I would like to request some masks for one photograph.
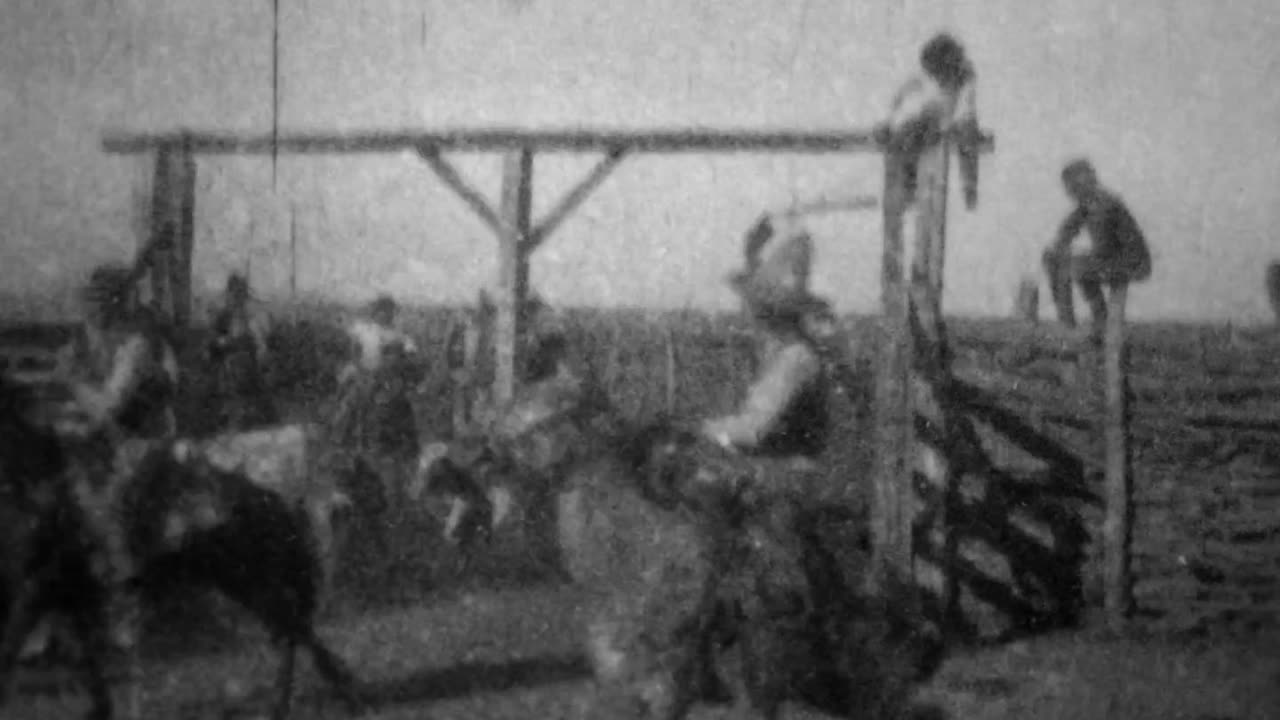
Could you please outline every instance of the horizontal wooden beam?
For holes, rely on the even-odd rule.
[[[424,146],[443,151],[513,151],[527,148],[542,152],[608,152],[620,148],[630,151],[655,153],[716,152],[760,153],[765,152],[804,153],[847,151],[878,152],[883,148],[870,131],[840,130],[801,132],[782,130],[737,130],[690,127],[650,130],[555,129],[521,130],[513,128],[323,132],[280,132],[279,136],[187,131],[163,133],[130,133],[115,131],[105,133],[102,146],[106,153],[122,154],[146,152],[162,147],[183,147],[196,154],[363,154],[415,151]],[[985,153],[994,150],[994,139],[988,134],[983,134],[981,148]]]

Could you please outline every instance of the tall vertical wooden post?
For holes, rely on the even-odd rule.
[[[908,314],[910,322],[910,390],[908,414],[912,419],[911,465],[913,485],[919,485],[920,498],[913,492],[908,496],[913,504],[925,501],[913,511],[913,577],[942,619],[953,611],[957,593],[949,556],[953,552],[948,514],[952,494],[951,441],[955,433],[954,411],[949,404],[951,369],[941,303],[944,273],[950,144],[943,140],[926,149],[918,159],[916,236],[911,275]]]
[[[496,306],[494,349],[495,354],[494,401],[500,404],[512,399],[515,387],[515,372],[519,362],[518,352],[521,329],[519,325],[520,310],[527,295],[529,276],[528,239],[530,235],[532,216],[533,151],[527,148],[505,156],[500,210],[504,225],[504,234],[499,239],[499,279]]]
[[[910,504],[905,502],[909,492],[908,472],[912,432],[908,406],[909,340],[904,274],[903,214],[906,210],[902,164],[899,156],[886,151],[884,158],[882,284],[881,290],[882,316],[879,324],[878,365],[875,399],[877,449],[871,514],[875,572],[868,574],[868,582],[873,585],[892,577],[906,580],[909,576],[912,551]]]
[[[194,226],[196,162],[186,142],[178,147],[163,146],[156,151],[152,190],[150,234],[142,251],[151,286],[152,301],[158,311],[179,327],[188,326],[191,314],[191,287]]]
[[[1122,284],[1112,289],[1106,321],[1104,340],[1104,367],[1105,399],[1104,422],[1106,504],[1104,526],[1105,548],[1105,576],[1104,602],[1109,626],[1116,631],[1122,630],[1133,608],[1131,557],[1134,517],[1127,374],[1127,351],[1125,333],[1125,313],[1127,301],[1127,286]]]
[[[178,205],[176,227],[178,231],[173,243],[171,262],[172,319],[176,326],[184,328],[189,326],[192,314],[192,290],[196,196],[196,182],[197,164],[190,146],[190,138],[184,138],[182,150],[176,160],[174,188],[175,199]]]

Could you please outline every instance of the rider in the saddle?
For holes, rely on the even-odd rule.
[[[90,441],[95,462],[76,478],[73,488],[106,561],[98,568],[113,591],[114,639],[121,646],[132,644],[137,601],[127,589],[139,570],[124,535],[122,491],[147,451],[173,438],[176,430],[173,403],[178,380],[178,366],[175,351],[157,319],[137,301],[133,271],[125,266],[105,265],[94,270],[82,294],[85,316],[80,335],[63,352],[62,369],[85,424],[84,433]]]
[[[725,451],[723,455],[706,463],[698,476],[703,486],[726,491],[748,511],[747,539],[763,566],[773,568],[773,587],[787,587],[811,597],[803,588],[808,581],[801,576],[807,554],[800,533],[808,510],[839,502],[838,489],[822,471],[819,459],[827,447],[830,423],[828,405],[832,379],[831,368],[824,355],[835,328],[831,305],[808,290],[814,245],[810,236],[798,227],[775,228],[766,216],[747,234],[746,269],[731,276],[730,283],[742,299],[758,334],[758,372],[736,412],[703,421],[700,432]],[[762,258],[768,244],[776,246]]]
[[[770,218],[762,219],[748,236],[746,269],[731,276],[731,285],[742,298],[759,334],[759,371],[737,412],[706,420],[701,427],[704,435],[723,447],[767,462],[801,470],[815,469],[815,458],[825,450],[829,425],[828,402],[829,377],[813,339],[832,321],[830,304],[808,291],[813,249],[811,237],[798,229],[791,229],[778,241]],[[766,259],[759,256],[772,239],[777,246]]]
[[[268,324],[266,317],[250,306],[251,294],[247,278],[234,272],[227,279],[224,305],[213,318],[213,337],[209,349],[210,358],[217,368],[218,392],[222,404],[219,428],[235,431],[272,423],[277,418],[266,385]]]

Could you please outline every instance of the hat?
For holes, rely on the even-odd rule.
[[[398,311],[398,306],[396,302],[390,295],[382,294],[373,300],[369,306],[368,311],[371,315],[386,314],[394,314]]]
[[[132,268],[125,264],[102,264],[93,270],[81,292],[83,300],[100,307],[125,305],[134,289],[134,276]]]
[[[1096,170],[1092,163],[1088,158],[1082,157],[1077,157],[1066,163],[1061,171],[1061,175],[1064,180],[1075,177],[1096,177]]]
[[[806,230],[796,226],[785,229],[786,233],[769,255],[762,260],[755,260],[753,249],[758,251],[763,245],[755,230],[748,238],[747,268],[732,274],[729,280],[731,286],[743,299],[758,319],[795,320],[815,312],[830,312],[830,306],[828,302],[810,292],[809,287],[814,249],[812,238]]]
[[[920,55],[920,64],[931,74],[943,74],[962,82],[971,80],[974,74],[973,66],[960,42],[952,35],[944,31],[933,36],[922,48]]]
[[[251,293],[248,280],[241,274],[237,272],[233,272],[228,276],[226,284],[226,292],[229,294],[237,294],[245,297],[249,297]]]

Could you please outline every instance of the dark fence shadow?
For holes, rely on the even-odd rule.
[[[361,683],[362,716],[401,706],[424,704],[484,694],[508,692],[513,690],[585,681],[591,675],[584,657],[572,655],[528,658],[496,663],[463,663],[444,668],[425,668],[398,677]],[[259,708],[268,706],[272,698],[272,689],[265,687],[228,707],[224,699],[205,698],[181,704],[175,711],[179,717],[207,717],[212,711],[217,717],[251,715]],[[320,717],[334,715],[321,709],[332,705],[337,710],[337,702],[326,688],[318,687],[298,694],[295,703],[295,717]],[[431,717],[429,707],[424,717]]]
[[[970,642],[996,642],[1078,623],[1085,603],[1085,567],[1090,536],[1082,513],[1087,506],[1100,506],[1102,500],[1086,485],[1086,466],[1078,455],[1002,406],[997,397],[972,386],[955,381],[950,388],[951,401],[963,412],[956,429],[961,437],[949,444],[953,455],[964,458],[947,490],[932,488],[927,478],[916,476],[916,487],[927,509],[914,530],[918,555],[943,570],[946,588],[925,592],[925,611],[951,630],[955,638]],[[985,426],[993,436],[1039,461],[1045,469],[1036,471],[997,466],[983,446],[977,427]],[[941,543],[933,530],[938,523],[945,527]]]

